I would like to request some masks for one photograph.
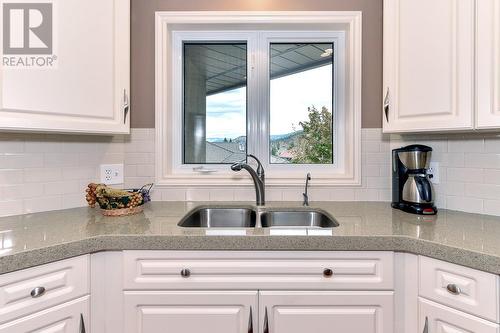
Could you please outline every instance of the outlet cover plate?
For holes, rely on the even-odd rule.
[[[439,162],[430,162],[429,168],[427,172],[428,176],[429,174],[430,181],[434,184],[439,184],[440,182],[440,177]]]
[[[101,183],[108,185],[116,185],[124,183],[124,164],[104,164],[100,166],[100,179]]]

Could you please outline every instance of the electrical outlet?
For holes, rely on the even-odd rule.
[[[428,174],[430,179],[433,184],[439,184],[440,182],[440,176],[439,163],[437,162],[431,162],[428,170],[427,173]]]
[[[124,165],[122,164],[108,164],[106,165],[101,165],[100,168],[100,173],[101,183],[108,185],[112,185],[123,184],[124,182]]]

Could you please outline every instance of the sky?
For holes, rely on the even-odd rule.
[[[327,65],[315,69],[271,80],[271,87],[270,102],[271,112],[270,121],[271,135],[279,135],[289,133],[300,129],[299,122],[308,119],[308,113],[307,108],[313,105],[319,109],[325,105],[331,112],[332,98],[332,65]],[[246,134],[246,88],[240,88],[207,97],[207,116],[206,120],[207,138],[235,138]]]

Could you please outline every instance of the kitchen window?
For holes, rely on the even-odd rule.
[[[171,185],[227,185],[244,183],[248,178],[230,171],[229,165],[246,159],[246,154],[254,154],[264,163],[268,185],[290,185],[302,183],[305,173],[310,172],[325,184],[359,185],[360,100],[360,93],[354,76],[359,75],[354,50],[348,51],[357,43],[347,37],[357,36],[345,24],[331,25],[313,23],[292,25],[225,23],[223,17],[216,25],[200,22],[188,24],[168,24],[170,20],[176,20],[168,13],[158,13],[157,17],[158,29],[162,28],[157,35],[157,148],[159,159],[157,163],[157,183]],[[228,16],[221,14],[227,20],[231,20]]]

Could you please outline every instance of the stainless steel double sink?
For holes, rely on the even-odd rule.
[[[189,228],[253,228],[257,227],[268,228],[295,228],[299,227],[310,228],[333,228],[339,226],[338,222],[330,215],[322,210],[310,208],[264,208],[258,209],[250,207],[216,207],[204,206],[196,208],[190,212],[179,222],[178,226]]]

